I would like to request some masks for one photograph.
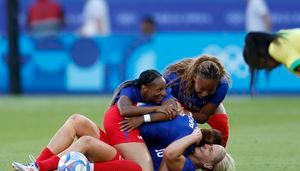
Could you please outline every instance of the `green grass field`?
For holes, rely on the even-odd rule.
[[[231,132],[227,148],[236,161],[238,171],[300,171],[300,97],[257,97],[253,98],[247,97],[232,97],[228,96],[224,103],[230,118]],[[86,115],[102,127],[102,122],[103,114],[109,102],[109,97],[85,96],[72,96],[64,97],[60,96],[42,97],[2,97],[0,99],[0,113],[1,117],[0,124],[0,171],[6,171],[11,170],[11,161],[28,162],[28,154],[38,155],[40,150],[46,145],[55,132],[72,113],[80,113]]]

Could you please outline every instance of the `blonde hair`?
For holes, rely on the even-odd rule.
[[[233,158],[227,153],[226,153],[225,157],[219,162],[216,164],[215,164],[213,169],[211,170],[214,171],[235,171],[235,162]]]
[[[196,170],[198,171],[233,171],[237,170],[235,168],[235,162],[233,158],[225,151],[225,148],[224,151],[219,154],[219,157],[215,159],[212,163],[213,164],[213,168],[211,169],[206,169],[202,168]]]
[[[202,55],[204,56],[199,56],[196,58],[192,58],[186,59],[174,64],[170,65],[167,69],[168,72],[175,72],[179,75],[178,76],[181,81],[180,88],[180,92],[185,89],[184,94],[186,96],[190,96],[194,89],[194,78],[197,77],[205,79],[214,80],[218,80],[218,81],[223,77],[225,77],[229,82],[229,77],[220,61],[215,57],[207,55]]]

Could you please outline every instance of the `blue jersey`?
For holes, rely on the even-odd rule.
[[[179,100],[182,104],[190,110],[193,111],[199,111],[205,104],[210,103],[217,105],[217,106],[222,102],[226,95],[228,90],[228,83],[227,79],[223,78],[222,78],[217,86],[215,93],[207,96],[203,98],[200,98],[195,91],[189,96],[184,96],[184,91],[183,93],[184,88],[180,90],[181,81],[178,77],[177,73],[175,72],[167,72],[163,75],[169,87],[171,88],[171,92],[172,96]]]
[[[148,148],[152,158],[154,165],[155,171],[157,171],[159,167],[163,157],[163,152],[166,147],[173,142],[183,137],[192,133],[195,127],[197,127],[197,123],[193,118],[191,114],[189,115],[179,115],[174,119],[170,121],[166,121],[149,123],[145,123],[139,128],[141,136],[142,136]],[[195,170],[195,167],[187,156],[183,171],[190,171]],[[192,146],[186,150],[184,154],[185,156],[189,152],[195,148]]]
[[[142,97],[140,91],[140,89],[138,87],[134,86],[127,86],[129,87],[122,88],[120,92],[117,96],[115,101],[117,102],[122,95],[123,97],[123,95],[128,97],[133,103],[143,102]],[[170,89],[168,92],[167,90],[167,95],[165,96],[161,102],[162,103],[172,97],[171,92],[170,94]]]

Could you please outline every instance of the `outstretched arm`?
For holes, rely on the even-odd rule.
[[[198,144],[202,138],[202,134],[200,129],[198,128],[196,128],[191,134],[184,137],[175,141],[168,146],[164,152],[164,158],[163,158],[165,161],[168,169],[174,171],[181,171],[183,168],[186,160],[184,154],[183,156],[183,152],[191,145],[194,144]]]

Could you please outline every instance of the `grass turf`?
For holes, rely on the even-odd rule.
[[[230,119],[231,131],[227,149],[237,162],[237,171],[251,171],[255,170],[264,171],[280,171],[284,170],[293,171],[298,171],[300,167],[300,97],[285,97],[281,96],[275,97],[257,97],[253,98],[247,97],[232,97],[228,96],[224,103]],[[11,161],[28,162],[28,154],[32,154],[36,157],[56,131],[72,113],[80,113],[86,115],[102,127],[103,114],[109,102],[110,97],[84,96],[69,96],[65,97],[61,96],[39,97],[10,97],[1,96],[0,101],[0,170],[6,171],[11,170]]]

